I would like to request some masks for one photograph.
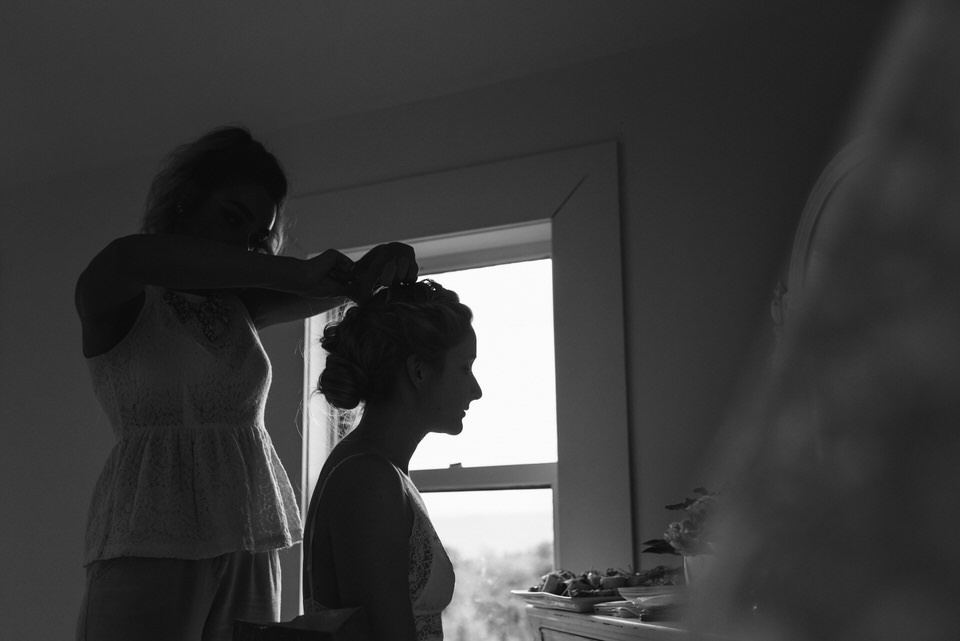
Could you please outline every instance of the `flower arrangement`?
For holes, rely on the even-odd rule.
[[[713,545],[710,518],[715,508],[717,495],[702,487],[692,489],[696,496],[685,498],[682,502],[665,506],[669,510],[679,510],[684,512],[682,518],[669,524],[662,539],[652,539],[644,542],[645,547],[642,552],[646,553],[669,554],[688,556],[713,553]]]

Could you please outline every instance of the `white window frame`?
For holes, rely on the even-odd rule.
[[[555,552],[559,566],[579,570],[635,564],[627,410],[617,144],[606,143],[300,197],[289,202],[288,210],[296,220],[297,241],[305,255],[331,247],[362,247],[399,239],[438,239],[521,228],[525,225],[550,222],[557,382],[558,457],[554,494],[556,510]],[[303,487],[309,490],[316,476],[318,461],[304,448]],[[503,480],[508,482],[510,470],[503,469]],[[304,492],[304,511],[311,492]]]
[[[557,464],[555,462],[494,466],[463,467],[459,464],[452,464],[447,468],[437,469],[411,470],[410,476],[421,492],[444,492],[486,490],[504,490],[549,488],[556,491]]]

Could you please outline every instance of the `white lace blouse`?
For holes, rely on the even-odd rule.
[[[289,547],[303,538],[297,499],[264,425],[264,407],[271,380],[271,365],[242,301],[226,293],[211,297],[201,297],[148,287],[139,317],[127,335],[112,350],[87,360],[94,389],[117,439],[95,487],[89,510],[84,563],[122,556],[167,557],[189,559],[206,558],[240,550],[263,551]]]

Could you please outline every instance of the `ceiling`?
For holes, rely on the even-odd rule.
[[[0,59],[0,189],[74,172],[152,157],[218,123],[242,122],[261,134],[352,112],[365,111],[467,89],[608,54],[742,19],[758,6],[777,4],[743,0],[386,0],[170,0],[159,3],[140,0],[5,0],[0,35],[3,53]]]

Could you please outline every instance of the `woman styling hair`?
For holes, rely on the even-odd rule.
[[[421,641],[443,639],[440,613],[450,602],[454,585],[453,568],[430,521],[420,495],[408,475],[409,460],[420,442],[429,432],[459,435],[467,408],[483,394],[471,369],[476,356],[476,337],[471,325],[472,313],[454,293],[429,280],[384,288],[369,300],[349,309],[340,323],[327,326],[321,343],[329,355],[318,388],[335,408],[352,409],[363,403],[361,421],[333,450],[320,473],[307,518],[304,577],[305,611],[314,612],[327,608],[362,607],[376,639],[386,641]]]
[[[397,243],[377,247],[355,264],[333,249],[309,260],[278,256],[283,226],[280,222],[288,181],[276,159],[242,127],[220,128],[173,152],[151,186],[142,233],[116,239],[96,255],[78,279],[75,301],[82,325],[82,344],[96,394],[118,439],[95,487],[89,512],[85,551],[87,586],[78,624],[78,639],[199,640],[230,639],[235,618],[275,622],[279,616],[279,569],[277,551],[302,539],[297,499],[262,421],[272,371],[257,331],[275,323],[305,318],[342,302],[345,297],[366,298],[378,285],[416,280],[417,268],[411,247]]]

